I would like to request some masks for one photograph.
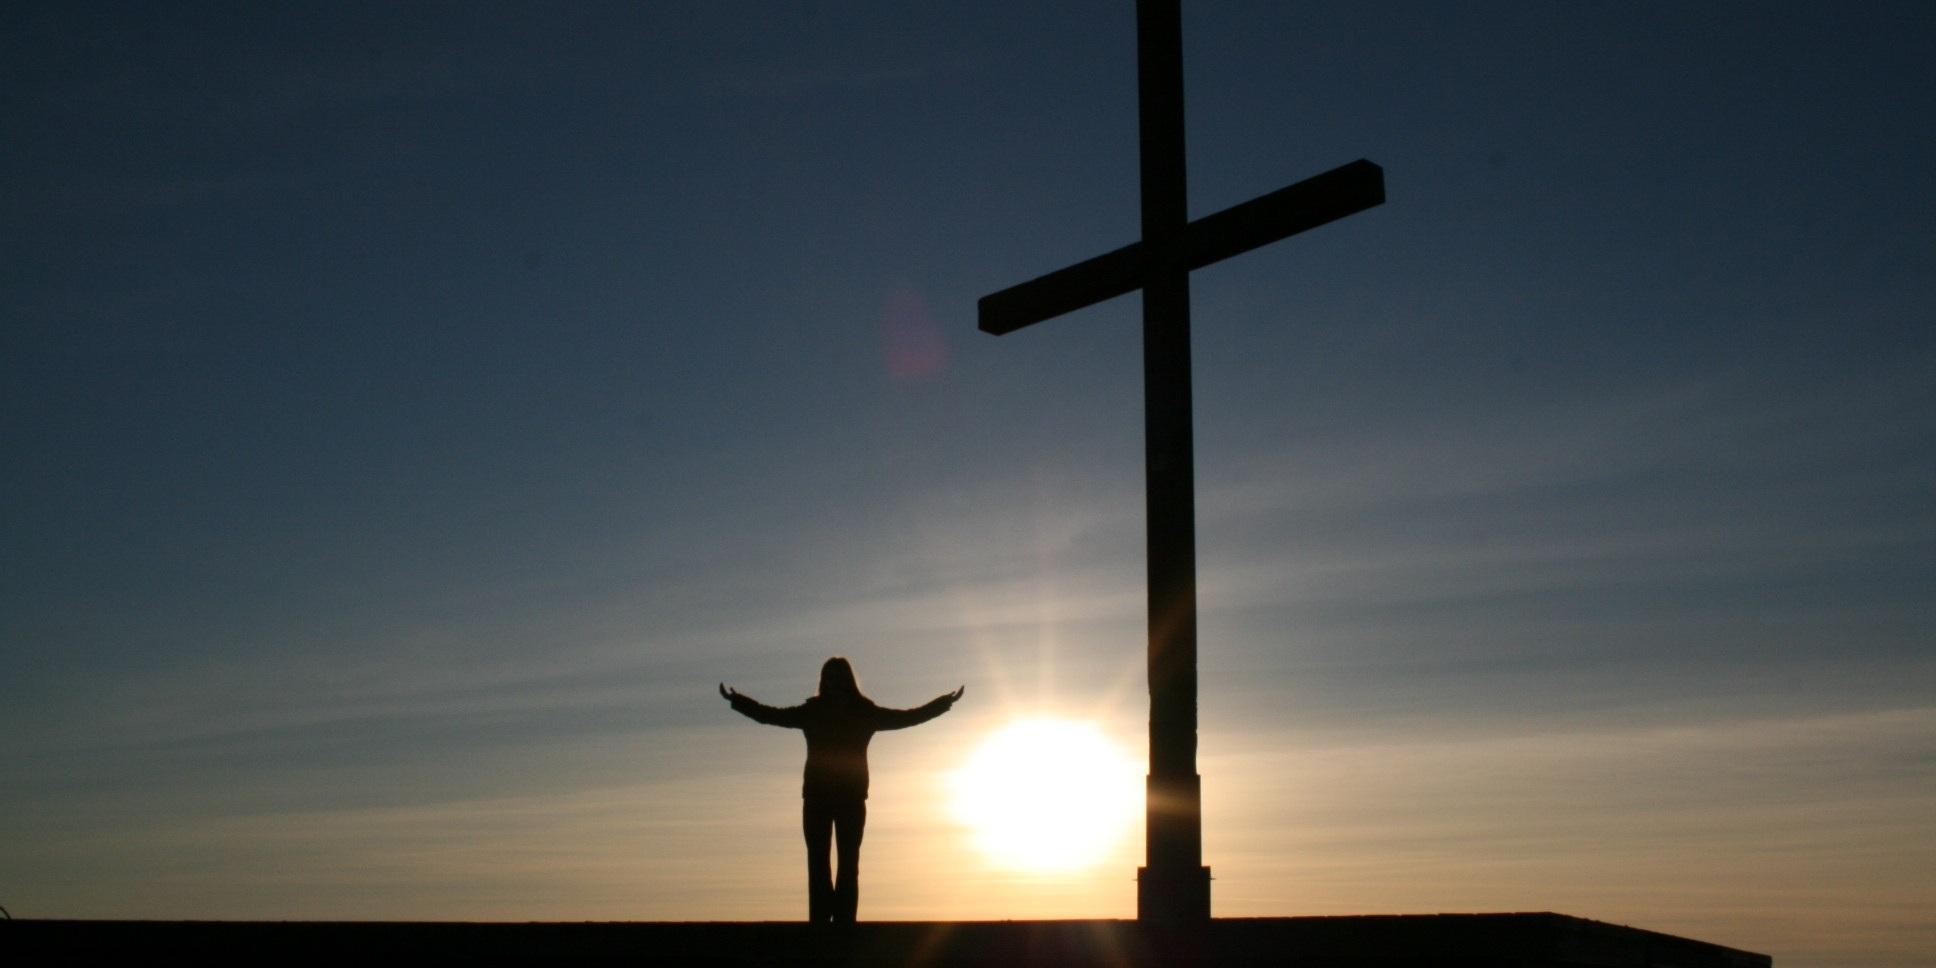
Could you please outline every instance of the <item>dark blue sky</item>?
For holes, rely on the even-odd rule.
[[[908,753],[936,770],[1013,704],[1096,712],[1134,742],[1140,710],[1140,369],[1134,296],[998,340],[974,331],[976,297],[1132,240],[1137,229],[1133,20],[1126,5],[672,4],[647,5],[11,6],[0,18],[0,175],[7,285],[0,288],[0,628],[4,803],[36,847],[2,849],[15,912],[168,916],[491,916],[483,893],[424,907],[411,873],[340,883],[293,860],[275,822],[292,811],[398,809],[623,788],[645,816],[720,815],[704,791],[671,801],[649,784],[765,775],[784,805],[792,746],[728,729],[707,690],[724,678],[773,701],[806,693],[819,658],[844,651],[884,702],[969,683],[960,735]],[[1386,167],[1387,205],[1197,274],[1194,285],[1206,777],[1217,866],[1227,914],[1315,911],[1313,877],[1257,828],[1217,764],[1276,756],[1248,773],[1303,785],[1312,759],[1360,741],[1493,740],[1676,727],[1704,736],[1850,736],[1806,765],[1768,747],[1756,782],[1723,793],[1646,769],[1750,754],[1668,746],[1634,778],[1712,807],[1874,786],[1857,818],[1785,870],[1825,893],[1781,902],[1876,927],[1796,961],[1875,958],[1919,929],[1847,898],[1936,896],[1936,885],[1846,860],[1929,845],[1932,603],[1936,135],[1927,6],[1196,4],[1184,13],[1192,210],[1198,216],[1363,156]],[[1447,882],[1514,888],[1416,895],[1367,873],[1316,892],[1359,909],[1459,909],[1489,898],[1672,929],[1647,905],[1530,868],[1446,869]],[[763,848],[745,848],[745,879],[693,897],[613,874],[625,903],[572,901],[556,917],[767,916]],[[152,846],[240,818],[265,826],[259,853]],[[1010,910],[993,887],[964,901],[918,894],[906,913],[940,918]],[[142,848],[187,885],[167,906],[132,887]],[[1760,871],[1742,847],[1685,835],[1723,875]],[[1710,912],[1678,926],[1756,948],[1755,927]],[[1540,856],[1618,851],[1583,819]],[[1120,915],[1127,893],[1038,910]],[[222,887],[272,868],[284,879],[244,897]],[[1855,780],[1815,768],[1877,759]],[[1338,869],[1378,871],[1373,844]],[[1315,805],[1290,826],[1326,830]],[[375,837],[352,816],[343,844]]]

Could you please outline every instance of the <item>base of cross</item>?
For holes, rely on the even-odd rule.
[[[221,922],[0,920],[0,946],[16,964],[188,962],[199,965],[288,962],[365,964],[384,960],[509,962],[640,961],[665,964],[768,965],[1068,966],[1275,965],[1379,968],[1510,965],[1528,968],[1770,968],[1770,957],[1664,934],[1550,913],[1214,919],[1189,927],[1162,928],[1133,921],[872,922],[848,925],[724,922],[647,923]]]
[[[1166,870],[1146,866],[1137,868],[1137,904],[1138,920],[1145,924],[1170,926],[1189,925],[1206,921],[1211,917],[1210,894],[1211,873],[1209,866],[1183,867]]]

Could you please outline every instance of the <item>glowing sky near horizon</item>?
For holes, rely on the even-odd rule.
[[[1136,756],[1144,736],[1140,347],[1133,296],[998,339],[974,331],[976,297],[1131,241],[1137,231],[1133,27],[1128,3],[211,6],[100,7],[32,2],[0,11],[0,177],[7,279],[0,302],[0,903],[17,917],[767,919],[800,916],[799,737],[734,717],[712,690],[722,679],[771,704],[800,701],[826,655],[849,655],[876,700],[907,707],[965,682],[963,704],[932,724],[875,740],[862,918],[1124,917],[1132,914],[1139,820],[1087,865],[1021,870],[978,846],[949,785],[981,745],[1017,719],[1075,720]],[[1192,214],[1202,215],[1363,156],[1386,167],[1387,205],[1198,273],[1193,280],[1206,848],[1219,915],[1550,909],[1772,953],[1785,968],[1926,961],[1936,918],[1936,193],[1930,6],[1200,3],[1184,13]]]

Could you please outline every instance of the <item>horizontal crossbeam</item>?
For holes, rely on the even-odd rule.
[[[1182,234],[1181,252],[1184,269],[1195,270],[1375,206],[1385,201],[1382,167],[1362,159],[1189,223]],[[984,297],[978,301],[979,330],[998,336],[1141,288],[1151,265],[1151,248],[1140,241]]]

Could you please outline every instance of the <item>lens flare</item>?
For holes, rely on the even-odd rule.
[[[923,383],[933,378],[947,367],[948,349],[944,331],[928,310],[926,300],[918,289],[904,285],[896,289],[887,297],[881,320],[884,358],[889,375],[894,382],[904,384]]]

